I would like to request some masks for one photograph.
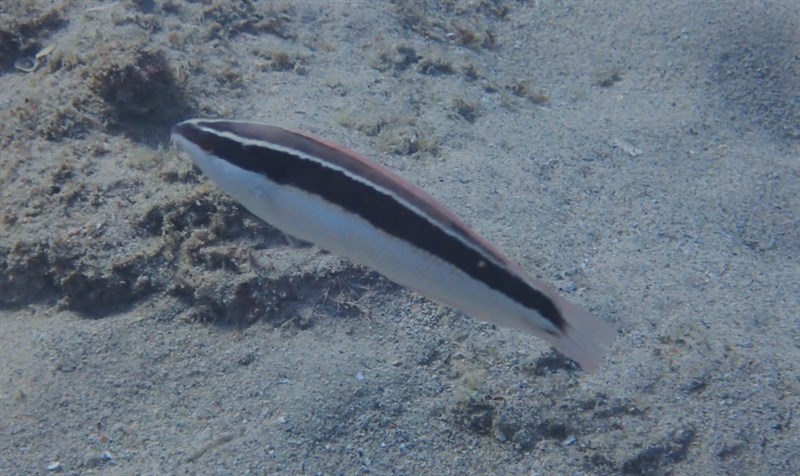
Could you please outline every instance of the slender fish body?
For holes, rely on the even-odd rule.
[[[613,338],[613,328],[560,297],[552,287],[530,276],[477,234],[435,198],[388,169],[346,148],[306,134],[260,123],[224,120],[194,119],[173,126],[172,138],[203,172],[250,211],[279,230],[370,267],[392,280],[442,304],[455,308],[477,319],[530,332],[543,339],[591,372],[597,368]]]

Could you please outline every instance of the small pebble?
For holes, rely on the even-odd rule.
[[[55,461],[55,462],[50,463],[46,468],[47,471],[54,472],[60,471],[63,469],[59,461]]]
[[[576,437],[572,436],[568,436],[565,440],[561,441],[564,446],[568,446],[574,444],[576,441]]]

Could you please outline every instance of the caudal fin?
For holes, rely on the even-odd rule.
[[[568,325],[561,334],[554,336],[547,336],[546,339],[559,351],[568,357],[578,362],[585,371],[592,373],[596,371],[604,359],[613,341],[616,331],[612,326],[579,307],[558,296],[556,304]]]

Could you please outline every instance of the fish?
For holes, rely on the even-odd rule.
[[[306,133],[258,122],[218,119],[191,119],[176,124],[171,131],[171,139],[205,175],[257,217],[286,234],[317,245],[321,248],[373,269],[387,278],[436,302],[460,311],[478,320],[527,332],[542,339],[591,373],[597,370],[612,343],[615,332],[612,326],[562,297],[551,285],[532,277],[471,228],[436,198],[388,168],[345,147]]]

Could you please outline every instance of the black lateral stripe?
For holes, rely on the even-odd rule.
[[[567,324],[555,305],[549,298],[509,270],[486,259],[477,251],[444,231],[425,218],[398,201],[392,196],[351,178],[341,171],[326,167],[320,163],[290,153],[255,145],[245,145],[231,138],[217,135],[192,125],[178,125],[176,131],[206,151],[247,170],[264,175],[268,179],[279,184],[291,186],[320,197],[359,216],[377,228],[453,265],[470,276],[524,306],[536,311],[563,332]]]
[[[406,182],[396,174],[365,158],[354,152],[304,133],[258,123],[230,121],[213,121],[202,124],[216,132],[225,132],[237,137],[255,139],[295,151],[300,155],[316,158],[324,157],[324,163],[332,168],[340,168],[352,177],[357,177],[385,191],[390,190],[400,201],[410,205],[429,219],[436,222],[449,233],[459,235],[460,238],[501,264],[505,263],[507,259],[492,248],[487,246],[473,231],[440,204],[433,204],[422,195],[428,195],[413,184]]]

